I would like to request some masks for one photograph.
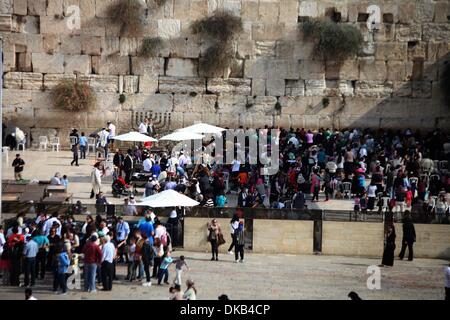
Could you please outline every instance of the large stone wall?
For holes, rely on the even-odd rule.
[[[157,58],[143,58],[138,55],[141,38],[120,37],[119,28],[107,18],[107,7],[116,0],[0,0],[0,33],[3,38],[4,60],[4,121],[42,134],[42,128],[65,134],[72,125],[88,130],[102,126],[106,120],[114,120],[122,132],[137,126],[134,111],[151,111],[156,119],[166,118],[160,125],[164,131],[192,124],[196,120],[233,127],[240,125],[256,127],[267,124],[312,128],[357,126],[384,127],[450,127],[449,109],[443,104],[439,81],[444,63],[448,60],[450,48],[450,2],[445,0],[375,0],[371,1],[341,0],[308,1],[298,0],[168,0],[161,8],[149,10],[142,37],[162,37],[166,43],[161,49]],[[237,59],[228,78],[208,78],[199,71],[199,62],[209,44],[190,30],[192,22],[222,7],[242,17],[244,32],[233,42]],[[313,51],[313,43],[303,41],[299,34],[298,21],[307,16],[320,17],[329,12],[331,7],[341,14],[341,21],[360,28],[365,40],[363,54],[345,62],[340,68],[335,61],[320,61]],[[97,93],[98,110],[75,115],[53,108],[48,93],[59,80],[76,77],[88,81]],[[380,6],[382,22],[379,31],[372,33],[368,31],[365,20],[368,5]],[[66,26],[70,19],[67,12],[71,5],[79,6],[81,14],[81,28],[72,30]],[[124,104],[118,103],[121,92],[128,97]],[[325,108],[321,100],[327,95],[331,102]],[[277,102],[283,106],[281,110],[274,109]]]

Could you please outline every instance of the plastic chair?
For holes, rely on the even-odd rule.
[[[343,189],[343,193],[345,198],[346,196],[348,199],[351,192],[352,183],[350,182],[345,182],[343,184],[342,182]]]
[[[2,154],[6,155],[5,156],[6,163],[7,162],[9,162],[9,152],[10,148],[8,147],[2,147]]]
[[[60,142],[59,137],[53,137],[50,144],[51,144],[52,150],[53,151],[55,151],[55,148],[58,153],[60,149]]]
[[[92,137],[88,137],[87,153],[88,153],[90,152],[90,148],[92,148],[93,153],[95,154],[96,150],[96,138]]]
[[[47,136],[40,136],[39,139],[39,150],[43,149],[45,152],[47,149],[48,144],[48,140]]]

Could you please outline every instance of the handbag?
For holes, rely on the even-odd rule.
[[[218,246],[220,246],[226,243],[225,239],[224,238],[222,233],[219,233],[218,236]]]

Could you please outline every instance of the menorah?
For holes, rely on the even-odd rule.
[[[151,119],[153,123],[155,131],[159,132],[163,131],[168,131],[169,128],[171,123],[171,113],[169,112],[164,112],[142,111],[134,111],[133,114],[133,120],[137,127],[139,126],[141,122],[143,122],[145,118]]]

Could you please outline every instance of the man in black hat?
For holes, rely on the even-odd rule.
[[[413,245],[416,240],[416,235],[414,225],[411,218],[409,213],[406,213],[403,222],[403,233],[402,246],[401,251],[399,255],[400,260],[403,260],[405,254],[406,248],[407,246],[408,248],[408,261],[412,261],[413,259]]]
[[[129,184],[131,180],[131,176],[133,169],[133,164],[132,151],[133,150],[129,149],[127,150],[127,154],[123,162],[123,169],[125,173],[125,180],[127,184]]]

